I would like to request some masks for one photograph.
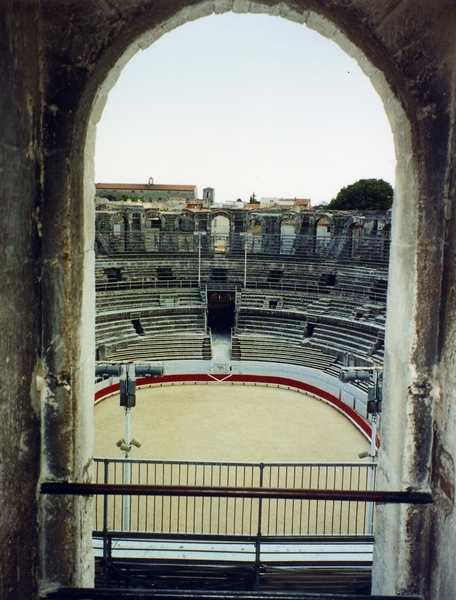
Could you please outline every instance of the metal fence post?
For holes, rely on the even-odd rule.
[[[262,498],[259,498],[258,503],[258,524],[256,540],[255,545],[255,555],[254,578],[254,591],[259,591],[260,585],[261,554],[261,545],[262,523]],[[260,470],[260,476],[259,487],[262,488],[263,486],[263,480],[264,464],[261,462],[259,466]]]
[[[110,547],[108,547],[108,497],[106,494],[103,498],[103,585],[106,589],[110,587],[110,581],[109,564],[108,557],[110,553]],[[109,483],[109,459],[104,459],[104,482],[105,484]]]

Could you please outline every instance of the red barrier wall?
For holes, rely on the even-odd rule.
[[[335,396],[314,386],[294,379],[272,375],[222,374],[218,375],[208,374],[179,374],[175,375],[167,375],[157,378],[137,378],[137,387],[165,384],[180,383],[190,383],[224,381],[232,383],[241,383],[258,384],[283,387],[300,390],[316,396],[333,405],[347,416],[351,420],[370,438],[372,433],[371,425],[353,409]],[[95,394],[95,403],[106,397],[119,392],[119,384],[117,383],[97,391]],[[380,444],[378,437],[376,443],[378,448]]]

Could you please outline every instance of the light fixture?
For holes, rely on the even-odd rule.
[[[358,457],[361,459],[365,458],[369,456],[371,456],[370,455],[369,451],[365,450],[367,451],[363,451],[359,453],[358,452]]]
[[[131,450],[131,445],[129,444],[122,443],[119,447],[121,451],[128,452],[132,451]]]
[[[116,446],[120,448],[122,444],[126,443],[125,442],[125,438],[122,438],[120,439],[116,442]]]
[[[138,448],[141,447],[142,443],[139,440],[133,439],[130,441],[130,445],[131,444]]]

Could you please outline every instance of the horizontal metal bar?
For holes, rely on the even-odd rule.
[[[78,495],[118,495],[159,496],[208,497],[279,499],[306,500],[359,501],[368,502],[391,503],[429,504],[433,502],[432,495],[426,492],[408,491],[375,491],[302,489],[258,488],[251,487],[247,488],[219,487],[154,485],[117,484],[75,483],[48,482],[41,484],[41,494]]]
[[[188,541],[193,542],[208,541],[212,542],[218,538],[226,542],[240,542],[251,543],[258,540],[258,534],[252,535],[235,535],[225,534],[217,536],[213,534],[175,533],[159,533],[131,531],[127,532],[121,531],[108,531],[106,534],[102,531],[93,531],[93,539],[98,539],[101,541],[104,535],[111,539],[128,540],[167,541]],[[373,535],[289,535],[273,535],[261,534],[261,542],[265,544],[279,544],[281,545],[301,543],[310,544],[371,544],[375,541]]]
[[[332,467],[337,468],[354,467],[362,469],[368,469],[377,467],[377,462],[282,462],[266,462],[260,463],[220,461],[222,462],[195,461],[161,460],[122,458],[108,458],[94,457],[93,462],[98,463],[121,464],[129,463],[134,464],[157,465],[173,466],[176,465],[184,467],[190,466],[217,467],[245,467],[258,469],[261,468],[276,468],[280,467],[299,468],[323,468]],[[99,361],[103,364],[111,363],[111,361]]]
[[[392,600],[400,597],[395,596],[361,595],[353,594],[289,592],[274,593],[268,592],[231,591],[227,592],[221,591],[191,590],[156,590],[113,588],[106,589],[102,588],[95,589],[85,588],[68,588],[49,592],[41,598],[59,600],[69,599],[80,600],[99,599],[114,600],[126,598],[133,600],[145,599],[162,600],[203,600],[272,600],[276,599],[285,600]],[[401,596],[399,600],[420,600],[420,596]]]

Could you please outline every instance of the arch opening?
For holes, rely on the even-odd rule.
[[[374,86],[382,98],[395,135],[396,151],[398,157],[394,214],[395,218],[392,235],[394,256],[399,257],[398,251],[394,249],[395,235],[399,235],[401,240],[405,231],[403,212],[406,206],[409,210],[407,220],[413,224],[407,235],[407,256],[401,258],[401,264],[407,263],[415,251],[416,245],[413,235],[416,229],[416,214],[413,201],[417,179],[415,175],[413,162],[401,161],[401,156],[412,156],[409,123],[380,70],[373,67],[359,49],[352,45],[338,28],[321,17],[313,13],[297,14],[284,5],[282,17],[296,19],[313,27],[323,34],[329,37],[351,56],[355,56],[369,75]],[[89,141],[86,147],[86,183],[93,182],[93,153],[94,125],[100,113],[103,99],[114,80],[114,76],[107,75],[98,98],[93,105],[89,130]],[[402,344],[398,339],[399,332],[395,334],[393,330],[399,322],[409,322],[399,310],[394,314],[390,309],[387,330],[391,343],[391,352],[408,356],[410,352],[410,343]],[[119,60],[115,72],[116,76],[120,67],[139,45],[151,43],[162,33],[158,28],[144,33]],[[195,12],[179,13],[168,26],[171,29],[189,20],[189,14],[196,18],[210,12],[202,2],[195,7]],[[393,395],[397,400],[406,385],[407,379],[403,373],[393,372],[393,363],[387,363],[385,378],[395,379],[399,376],[404,384]],[[403,294],[409,282],[395,282],[390,293],[389,305],[394,306],[395,300]],[[274,11],[267,7],[261,6],[262,11],[272,14]],[[396,468],[397,473],[403,472],[403,465]],[[405,462],[412,460],[412,453],[405,458]],[[227,248],[225,244],[220,252],[226,252]],[[413,279],[413,272],[408,276]],[[403,331],[403,324],[398,330]]]
[[[229,218],[223,215],[217,215],[212,219],[211,227],[212,245],[214,252],[219,253],[226,253],[229,249],[229,241],[231,225]]]

